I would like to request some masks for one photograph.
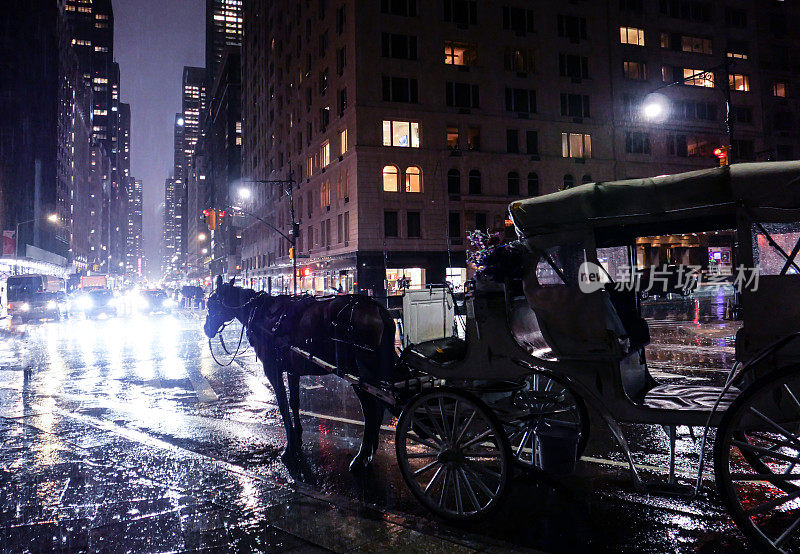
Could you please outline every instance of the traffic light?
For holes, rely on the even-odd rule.
[[[291,247],[289,249],[289,257],[290,259],[294,259],[294,249],[295,248]]]
[[[205,209],[203,211],[208,229],[211,231],[216,230],[218,225],[222,223],[222,220],[225,216],[225,211],[216,209]]]
[[[720,166],[728,166],[730,162],[729,161],[729,152],[730,146],[722,146],[714,149],[714,154],[719,160]]]

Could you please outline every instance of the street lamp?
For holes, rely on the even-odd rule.
[[[669,100],[662,94],[658,93],[659,90],[699,79],[703,79],[710,73],[720,70],[724,70],[721,86],[721,91],[724,97],[726,105],[726,130],[728,138],[727,160],[731,163],[730,151],[733,145],[733,133],[732,108],[730,86],[730,70],[734,62],[726,57],[724,62],[707,70],[701,71],[675,81],[665,84],[654,89],[645,97],[641,107],[642,114],[647,120],[657,123],[664,121],[669,113]],[[715,86],[713,88],[720,90]]]
[[[291,229],[288,235],[270,223],[252,213],[248,212],[240,207],[234,206],[233,208],[259,221],[263,224],[276,232],[290,244],[293,272],[293,294],[297,295],[297,237],[299,233],[299,224],[296,219],[293,191],[294,185],[293,173],[290,167],[287,180],[242,180],[242,182],[280,186],[282,193],[288,196],[290,209]],[[243,200],[249,200],[252,196],[252,191],[246,187],[240,187],[238,190],[239,197]]]
[[[16,223],[15,242],[15,253],[17,258],[19,258],[19,230],[21,226],[26,224],[33,223],[37,221],[47,221],[54,224],[58,223],[58,214],[52,213],[45,217],[35,218]]]
[[[200,242],[201,240],[201,242],[206,240],[207,236],[205,233],[199,233],[197,237]]]

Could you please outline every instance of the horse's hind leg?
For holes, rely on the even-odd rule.
[[[354,387],[355,392],[360,401],[365,422],[365,428],[361,446],[359,451],[350,464],[350,471],[356,471],[365,468],[370,464],[377,449],[379,444],[379,433],[384,414],[384,408],[376,398],[356,387]]]
[[[299,411],[300,397],[300,390],[299,388],[300,376],[288,372],[287,377],[289,392],[289,405],[291,412],[293,424],[293,430],[298,447],[302,447],[302,428]]]
[[[287,442],[286,448],[281,458],[285,461],[296,456],[300,453],[300,446],[297,442],[293,428],[286,390],[284,385],[282,372],[275,370],[269,371],[265,365],[264,369],[268,379],[272,385],[283,421],[286,432]]]

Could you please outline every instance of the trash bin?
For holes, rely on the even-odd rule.
[[[534,431],[536,440],[536,446],[539,456],[539,468],[548,473],[559,475],[566,475],[574,472],[577,458],[577,449],[580,438],[580,432],[578,426],[573,423],[544,419],[537,424]]]

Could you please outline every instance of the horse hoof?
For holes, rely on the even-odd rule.
[[[294,462],[298,461],[301,455],[301,450],[298,448],[285,448],[280,457],[284,464],[288,465]]]
[[[358,472],[368,468],[372,461],[372,455],[363,455],[359,453],[359,454],[354,457],[349,466],[349,470],[352,472]]]

